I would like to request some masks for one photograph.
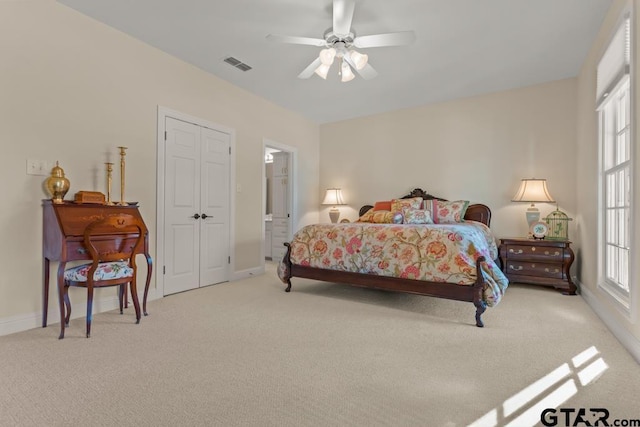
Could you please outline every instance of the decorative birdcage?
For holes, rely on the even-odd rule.
[[[546,239],[553,240],[568,240],[568,223],[573,219],[568,217],[568,215],[556,208],[556,210],[552,212],[546,217],[545,216],[544,221],[548,224],[549,228]]]

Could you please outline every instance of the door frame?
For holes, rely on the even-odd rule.
[[[264,157],[266,147],[274,148],[289,153],[288,193],[288,206],[290,214],[288,228],[288,234],[287,238],[291,240],[294,230],[294,225],[298,225],[297,198],[297,148],[271,140],[267,138],[263,138],[262,151],[262,198],[261,209],[264,219],[264,208],[266,205],[266,163]],[[265,222],[263,218],[261,226],[262,232],[261,243],[261,264],[264,269],[266,263],[264,246],[265,242]]]
[[[165,215],[164,206],[165,200],[164,196],[165,184],[165,159],[164,148],[165,118],[170,117],[231,135],[229,144],[231,151],[229,161],[229,236],[228,249],[230,257],[228,280],[233,278],[235,270],[235,259],[233,249],[235,245],[235,219],[236,193],[231,190],[236,188],[236,163],[235,130],[231,128],[200,118],[176,111],[159,105],[157,113],[157,143],[156,150],[157,154],[156,199],[156,258],[155,262],[156,280],[156,298],[164,298],[164,267],[165,263],[164,254],[164,227]]]

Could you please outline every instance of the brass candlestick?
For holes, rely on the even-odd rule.
[[[105,163],[106,166],[107,178],[107,199],[106,204],[109,205],[114,205],[114,204],[111,200],[112,177],[113,164],[114,163],[108,162]]]
[[[121,185],[120,200],[119,205],[123,206],[127,204],[124,200],[125,188],[125,159],[126,151],[127,147],[119,146],[118,148],[120,151],[120,175]]]

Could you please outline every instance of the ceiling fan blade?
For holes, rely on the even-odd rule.
[[[313,62],[302,71],[297,77],[301,79],[306,79],[311,77],[314,73],[317,68],[321,65],[321,61],[320,58],[316,58]]]
[[[333,0],[333,32],[339,37],[344,37],[349,35],[354,11],[355,3],[353,0]]]
[[[275,42],[284,43],[306,45],[321,47],[325,47],[326,43],[324,39],[313,38],[292,36],[276,35],[270,34],[266,36],[267,40]]]
[[[369,80],[375,78],[378,74],[376,70],[372,66],[367,63],[364,67],[358,70],[355,64],[349,55],[344,55],[343,60],[365,80]]]
[[[353,45],[359,48],[367,48],[376,47],[395,46],[408,45],[414,42],[416,37],[414,31],[404,31],[400,32],[363,36],[359,36],[355,38]]]
[[[369,80],[375,78],[378,74],[378,73],[371,65],[367,63],[361,70],[356,70],[365,80]]]

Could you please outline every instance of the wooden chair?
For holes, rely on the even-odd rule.
[[[126,284],[129,283],[136,314],[136,325],[140,322],[141,314],[136,285],[137,269],[135,259],[136,248],[143,244],[146,227],[140,220],[130,214],[116,214],[102,217],[88,225],[84,233],[84,245],[91,257],[92,262],[64,270],[64,304],[66,308],[66,313],[59,338],[64,338],[64,328],[69,325],[71,306],[68,294],[69,286],[86,287],[87,293],[86,338],[90,337],[94,288],[119,286],[118,291],[120,310],[123,314],[123,302]],[[106,244],[101,244],[101,236],[110,235],[123,235],[117,242],[115,251],[111,240],[108,249]]]

